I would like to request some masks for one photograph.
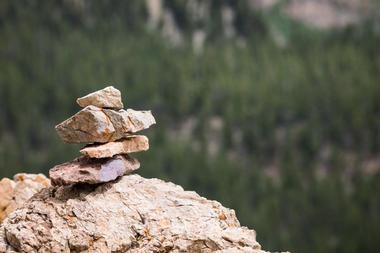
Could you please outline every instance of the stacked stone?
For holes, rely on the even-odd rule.
[[[53,167],[49,173],[52,185],[68,185],[81,183],[94,184],[102,183],[112,181],[119,177],[130,173],[138,169],[141,166],[138,160],[129,156],[129,154],[134,152],[145,151],[149,149],[149,141],[147,137],[142,135],[136,135],[135,133],[148,128],[156,122],[150,111],[137,111],[130,109],[124,110],[120,91],[111,86],[89,94],[76,100],[83,109],[68,119],[57,125],[55,129],[62,140],[67,143],[82,144],[88,144],[79,151],[83,156],[79,157],[72,161]]]

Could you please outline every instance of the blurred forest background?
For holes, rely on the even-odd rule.
[[[147,177],[156,177],[174,182],[236,210],[241,223],[255,229],[260,243],[268,250],[288,250],[294,252],[378,252],[380,246],[380,4],[375,0],[298,0],[184,1],[136,0],[130,1],[82,0],[1,0],[0,5],[0,177],[11,177],[17,172],[46,173],[51,166],[77,157],[79,146],[61,143],[53,127],[79,110],[74,99],[111,84],[122,91],[125,106],[136,109],[151,109],[159,123],[145,133],[151,138],[151,148],[148,152],[136,155],[142,163],[141,174]]]

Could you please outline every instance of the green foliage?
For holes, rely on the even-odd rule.
[[[216,10],[208,29],[212,36],[206,43],[202,54],[194,54],[189,43],[173,49],[158,33],[145,30],[145,10],[142,1],[119,1],[114,6],[105,1],[95,1],[90,6],[87,14],[75,12],[59,1],[3,1],[0,6],[0,177],[13,175],[18,172],[47,172],[51,166],[71,159],[78,155],[79,146],[62,144],[54,130],[55,125],[80,109],[75,104],[75,98],[110,84],[120,89],[125,96],[124,101],[127,106],[136,109],[152,109],[159,124],[146,132],[151,141],[151,151],[135,155],[142,163],[141,175],[172,181],[235,209],[242,224],[255,228],[260,242],[268,250],[289,250],[293,252],[375,252],[380,246],[376,237],[380,232],[379,164],[366,174],[368,161],[376,160],[380,150],[380,109],[378,101],[380,97],[380,56],[378,46],[380,39],[372,30],[356,29],[333,34],[321,34],[285,20],[275,11],[275,18],[248,12],[245,4],[231,4],[239,13],[239,35],[244,36],[244,43],[220,38],[220,18]],[[222,119],[223,125],[217,141],[219,152],[214,156],[209,154],[207,146],[216,141],[209,136],[217,133],[209,121],[216,117]],[[287,42],[284,47],[277,46],[269,35],[273,27],[284,32]],[[196,123],[189,140],[180,135],[184,122],[190,118],[195,119]],[[186,33],[204,24],[193,23],[185,17],[178,23]],[[176,11],[176,17],[185,11],[181,1],[170,1],[165,4]],[[250,29],[253,23],[257,25],[254,34]],[[220,4],[213,2],[214,8],[220,8]]]

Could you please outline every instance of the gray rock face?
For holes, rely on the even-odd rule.
[[[90,145],[80,150],[83,155],[93,158],[102,158],[111,157],[118,154],[127,154],[135,152],[145,151],[149,149],[149,141],[147,137],[142,135],[138,135],[129,137],[116,141],[103,144],[96,144]]]
[[[233,210],[224,207],[218,202],[208,200],[191,191],[185,191],[179,186],[156,179],[146,179],[136,175],[125,176],[119,181],[107,183],[99,186],[90,186],[76,185],[68,187],[51,187],[43,190],[32,198],[21,208],[12,213],[3,223],[0,228],[0,252],[142,252],[232,252],[240,252],[263,253],[259,244],[256,240],[256,232],[240,225]]]
[[[150,111],[137,111],[130,109],[126,111],[122,109],[117,111],[99,108],[95,106],[88,106],[79,112],[56,126],[55,128],[58,134],[65,143],[93,143],[98,142],[103,143],[117,140],[129,136],[133,133],[148,128],[153,124],[155,124],[155,120]]]
[[[117,89],[112,86],[110,86],[103,89],[89,94],[83,97],[77,99],[77,103],[82,107],[85,107],[91,105],[102,108],[121,109],[123,108],[123,105],[121,97],[121,92]]]
[[[121,176],[128,174],[136,170],[140,167],[140,163],[135,159],[128,156],[119,155],[112,158],[104,159],[93,159],[86,157],[81,157],[69,162],[55,166],[49,171],[49,175],[52,185],[68,185],[81,183],[92,184],[97,184],[111,181],[116,179]]]

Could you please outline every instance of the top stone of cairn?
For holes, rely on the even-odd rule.
[[[91,105],[102,108],[118,109],[122,109],[123,105],[121,97],[121,92],[117,89],[112,86],[109,86],[101,90],[96,91],[85,96],[77,99],[77,103],[83,108],[87,106]]]

